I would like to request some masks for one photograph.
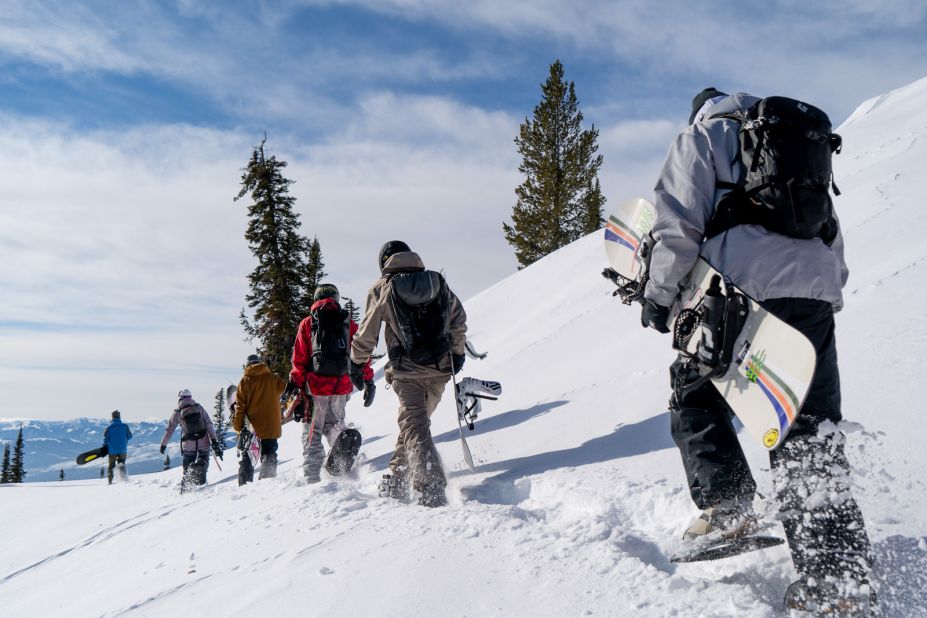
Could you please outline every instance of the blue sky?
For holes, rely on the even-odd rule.
[[[550,63],[559,57],[575,86],[587,122],[599,128],[603,191],[612,204],[650,191],[667,145],[688,115],[691,96],[704,86],[794,96],[821,106],[838,124],[862,101],[927,75],[927,5],[920,1],[634,2],[351,1],[183,2],[3,2],[0,6],[0,289],[0,386],[8,395],[4,416],[50,418],[105,415],[119,407],[132,418],[164,417],[183,386],[207,402],[218,387],[239,377],[241,360],[248,352],[237,318],[253,261],[242,238],[245,204],[231,202],[251,148],[267,131],[271,152],[286,160],[305,234],[319,235],[331,280],[358,299],[377,275],[374,255],[384,239],[402,238],[419,250],[429,267],[444,268],[452,285],[465,299],[516,270],[502,233],[520,179],[512,137],[536,103]]]

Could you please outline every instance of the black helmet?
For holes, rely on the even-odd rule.
[[[315,288],[313,300],[317,301],[328,298],[332,298],[336,302],[340,302],[340,295],[338,289],[335,285],[328,283],[322,283]]]
[[[388,259],[393,255],[397,253],[411,251],[410,247],[405,242],[397,240],[393,240],[385,243],[380,249],[378,257],[378,264],[381,271],[382,271]]]

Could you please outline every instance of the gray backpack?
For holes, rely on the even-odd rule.
[[[206,435],[206,428],[203,422],[199,404],[191,404],[180,409],[180,424],[182,431],[182,440],[198,440],[202,438]]]

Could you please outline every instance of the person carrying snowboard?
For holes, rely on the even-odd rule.
[[[108,484],[112,484],[114,477],[114,470],[118,464],[121,478],[125,478],[126,472],[126,462],[128,441],[133,437],[130,428],[121,421],[121,414],[119,410],[114,410],[111,414],[111,422],[104,432],[104,437],[103,446],[107,448],[108,452]]]
[[[388,241],[380,250],[377,261],[382,275],[369,290],[364,317],[352,344],[351,357],[351,380],[358,389],[364,388],[364,370],[378,342],[381,327],[384,323],[388,360],[384,376],[399,398],[398,435],[395,451],[380,489],[380,495],[406,500],[409,486],[421,493],[419,504],[430,507],[446,506],[446,479],[430,431],[430,417],[436,408],[452,375],[460,371],[465,361],[466,317],[462,304],[439,273],[426,270],[420,257],[401,241]]]
[[[848,277],[840,228],[829,195],[831,151],[839,151],[839,136],[832,134],[825,114],[806,104],[777,96],[764,100],[742,93],[730,96],[709,87],[694,97],[689,125],[671,145],[655,188],[656,221],[652,231],[654,240],[641,323],[667,333],[666,321],[681,284],[701,256],[767,310],[804,334],[816,348],[817,364],[809,393],[786,439],[770,456],[780,515],[799,580],[787,588],[786,608],[852,611],[869,603],[868,579],[872,555],[861,512],[851,494],[841,432],[833,425],[842,419],[833,314],[843,306],[842,289]],[[672,437],[680,450],[693,502],[704,511],[683,536],[694,540],[709,534],[725,538],[749,533],[758,523],[752,508],[756,486],[731,422],[732,412],[710,381],[689,390],[677,388],[693,377],[680,357],[669,370],[674,391],[670,401]]]
[[[271,371],[257,354],[248,355],[244,368],[244,374],[239,383],[236,393],[236,408],[232,423],[234,432],[241,434],[246,418],[250,423],[256,436],[260,436],[261,460],[259,479],[276,477],[278,440],[282,434],[282,425],[280,399],[286,387],[286,382]]]
[[[218,459],[223,459],[223,452],[210,417],[204,408],[193,399],[190,389],[182,389],[178,394],[178,406],[170,417],[160,447],[161,454],[165,453],[168,443],[179,424],[181,431],[181,446],[183,481],[198,485],[206,484],[209,465],[210,446]]]
[[[310,314],[300,322],[292,354],[292,365],[286,395],[297,393],[304,400],[298,403],[298,413],[308,409],[312,412],[306,415],[302,438],[304,459],[303,470],[307,482],[314,483],[321,481],[320,473],[325,455],[321,440],[324,434],[331,450],[325,467],[331,475],[340,476],[350,471],[361,445],[362,438],[358,430],[345,426],[345,406],[353,388],[349,375],[350,345],[358,326],[340,305],[340,293],[335,285],[324,283],[315,288]],[[368,360],[362,373],[365,407],[372,403],[375,391],[373,373]],[[303,420],[304,414],[297,413],[296,421]],[[313,403],[307,401],[310,396]]]

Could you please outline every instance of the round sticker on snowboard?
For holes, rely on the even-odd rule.
[[[779,436],[779,431],[776,429],[771,429],[765,433],[763,438],[763,442],[766,447],[770,448],[776,444],[778,440]]]

